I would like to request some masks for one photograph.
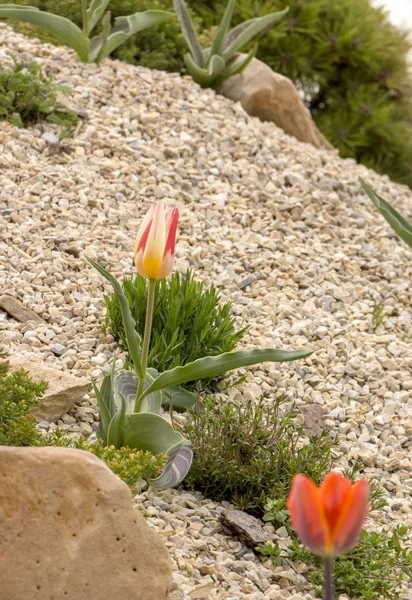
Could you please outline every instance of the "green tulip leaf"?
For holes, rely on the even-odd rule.
[[[170,403],[172,404],[172,408],[178,412],[184,412],[196,406],[196,396],[192,393],[178,386],[170,386],[164,390],[162,407],[166,409],[170,408]],[[203,410],[203,405],[199,402],[199,407]]]
[[[147,481],[151,486],[162,489],[177,486],[185,477],[189,471],[193,460],[193,453],[189,441],[183,438],[183,439],[165,453],[168,459],[162,473],[158,478]]]
[[[101,18],[108,5],[111,0],[92,0],[87,10],[87,30],[88,34],[90,34]]]
[[[141,336],[137,333],[134,320],[132,316],[128,301],[118,281],[112,274],[90,258],[86,256],[88,261],[106,280],[110,282],[118,299],[127,342],[127,346],[133,362],[134,367],[139,377],[143,377],[141,366]]]
[[[180,433],[174,431],[168,421],[159,415],[151,413],[136,413],[125,416],[123,427],[123,443],[131,449],[148,450],[154,454],[166,454],[169,449],[181,441],[182,437]]]
[[[204,67],[204,61],[203,50],[197,38],[195,31],[193,22],[191,18],[184,0],[174,0],[174,7],[178,19],[187,44],[192,54],[194,64],[201,68]]]
[[[156,391],[175,385],[179,385],[186,382],[216,376],[230,370],[265,362],[280,362],[291,361],[307,357],[312,354],[312,350],[297,350],[291,351],[268,348],[266,349],[259,349],[229,352],[217,356],[200,358],[193,362],[183,366],[179,366],[160,374],[158,378],[148,387],[142,395],[143,397]]]
[[[359,180],[371,200],[376,207],[387,221],[392,228],[407,245],[412,249],[412,225],[386,201],[375,193],[362,179]]]
[[[229,29],[230,24],[232,19],[234,8],[236,0],[229,0],[227,5],[223,16],[211,46],[211,55],[220,55],[222,51],[224,44],[225,38]]]
[[[126,414],[126,402],[123,396],[120,393],[118,399],[120,404],[116,412],[109,425],[107,432],[107,445],[109,446],[113,445],[117,448],[121,448],[123,446],[128,444],[123,441],[123,428],[125,420]]]
[[[0,19],[6,18],[10,18],[42,27],[51,33],[62,43],[73,49],[78,55],[81,61],[88,62],[89,41],[75,24],[67,18],[49,13],[30,6],[26,7],[12,4],[4,4],[0,6]]]

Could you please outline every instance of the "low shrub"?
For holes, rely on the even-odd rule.
[[[270,401],[261,399],[258,403],[249,403],[242,407],[210,398],[205,401],[205,410],[199,414],[190,413],[183,428],[184,434],[191,442],[194,453],[192,467],[185,481],[185,486],[202,492],[207,497],[217,501],[227,500],[239,508],[259,517],[263,516],[268,497],[286,500],[293,476],[298,473],[304,473],[319,483],[330,468],[334,441],[327,435],[306,440],[301,426],[295,425],[296,409],[283,410],[282,405],[287,399],[282,396]]]
[[[161,455],[155,456],[147,451],[132,450],[125,447],[117,449],[112,446],[105,447],[101,440],[94,444],[88,442],[83,438],[72,440],[63,437],[60,431],[43,436],[37,428],[35,418],[30,415],[29,411],[38,404],[47,387],[47,383],[34,383],[28,373],[20,370],[9,374],[8,362],[2,361],[0,365],[0,445],[15,446],[48,446],[71,447],[91,452],[101,460],[135,492],[141,479],[153,479],[161,474],[166,459]],[[5,357],[0,352],[0,359]]]
[[[162,373],[177,366],[184,365],[204,356],[213,356],[233,350],[242,338],[248,327],[236,330],[234,317],[231,313],[232,306],[230,302],[220,306],[220,294],[213,285],[204,291],[203,283],[194,281],[192,273],[188,270],[184,276],[176,272],[168,279],[157,281],[153,324],[148,365]],[[147,302],[147,290],[146,281],[141,275],[123,280],[122,288],[127,298],[139,334],[143,337]],[[106,325],[125,350],[128,350],[118,299],[114,293],[104,296],[107,308]]]
[[[57,124],[61,129],[61,137],[67,137],[78,120],[77,113],[67,107],[58,100],[58,92],[68,95],[72,93],[69,87],[54,84],[52,80],[42,72],[41,68],[34,60],[27,64],[17,60],[17,58],[10,54],[14,62],[14,66],[10,69],[0,64],[0,118],[18,127],[26,127],[43,120]]]

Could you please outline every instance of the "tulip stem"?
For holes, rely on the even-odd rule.
[[[324,560],[324,600],[333,600],[334,596],[333,570],[333,559],[330,557],[325,557]]]
[[[156,283],[156,279],[149,279],[148,284],[148,291],[146,312],[145,327],[144,335],[141,354],[141,365],[142,377],[139,382],[138,392],[137,393],[135,407],[135,412],[140,412],[142,401],[140,397],[144,392],[149,349],[153,318],[154,306]]]

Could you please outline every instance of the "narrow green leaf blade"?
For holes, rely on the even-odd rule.
[[[207,68],[199,67],[194,61],[190,54],[185,54],[184,59],[187,71],[192,78],[198,84],[203,88],[210,87],[210,85],[213,80],[213,78],[210,74]]]
[[[0,6],[0,19],[7,18],[16,19],[20,21],[40,26],[52,33],[59,41],[76,51],[81,61],[88,62],[89,40],[83,36],[82,31],[72,22],[68,19],[64,17],[39,10],[33,7],[26,7],[10,4]]]
[[[166,454],[169,449],[181,441],[182,437],[180,433],[174,431],[171,425],[163,418],[159,415],[151,413],[135,413],[126,415],[123,427],[123,437],[124,445],[141,450],[148,450],[154,454]]]
[[[171,401],[173,409],[179,412],[184,412],[189,409],[194,407],[196,404],[196,396],[192,393],[178,386],[170,386],[164,390],[164,398],[162,406],[166,409],[170,406]]]
[[[123,441],[123,427],[126,414],[126,402],[123,396],[120,393],[119,397],[120,405],[117,406],[117,410],[109,425],[107,433],[107,444],[115,446],[116,448],[120,448],[126,444]]]
[[[385,200],[379,196],[361,179],[359,179],[364,189],[373,203],[387,221],[392,228],[407,245],[412,249],[412,225]]]
[[[189,441],[183,438],[180,442],[171,448],[166,453],[168,459],[162,473],[158,478],[147,481],[151,486],[162,489],[177,486],[186,476],[190,469],[193,458],[193,453]]]
[[[103,51],[100,52],[99,59],[100,61],[111,54],[114,50],[125,42],[132,35],[155,25],[159,25],[172,18],[174,14],[170,12],[159,10],[149,10],[142,12],[133,14],[133,15],[117,17],[115,21],[115,26],[110,32]],[[94,39],[97,44],[101,36]]]
[[[230,24],[232,19],[234,7],[237,0],[229,0],[224,14],[211,46],[211,55],[220,55],[222,51],[224,43],[225,38],[229,29]]]
[[[256,35],[265,28],[271,25],[285,16],[289,10],[289,6],[281,11],[260,17],[252,19],[238,25],[229,32],[226,38],[224,45],[223,57],[227,61],[231,59],[245,45]]]
[[[312,350],[297,350],[291,351],[268,348],[242,351],[229,352],[217,356],[201,358],[191,363],[181,366],[175,368],[160,374],[158,378],[146,389],[143,395],[144,396],[157,390],[163,389],[174,385],[179,385],[186,382],[215,376],[230,370],[265,362],[280,362],[291,361],[307,357],[312,354]]]
[[[141,362],[141,339],[135,328],[135,323],[130,310],[129,304],[126,297],[123,292],[122,288],[117,280],[113,275],[90,258],[86,256],[88,261],[105,279],[111,283],[119,302],[126,337],[129,351],[133,361],[134,367],[139,377],[142,377]]]
[[[89,36],[92,31],[101,18],[108,5],[111,0],[92,0],[87,10],[88,32]]]
[[[257,44],[249,53],[246,57],[236,62],[230,67],[225,70],[222,75],[215,80],[212,87],[215,89],[219,87],[225,80],[234,75],[239,74],[244,70],[254,57],[256,54],[257,48]]]
[[[208,70],[211,76],[214,78],[218,77],[224,70],[226,66],[226,62],[225,61],[222,57],[215,55],[211,57],[208,67]]]
[[[107,444],[107,431],[112,417],[102,395],[100,391],[97,387],[94,381],[92,381],[93,386],[96,397],[97,403],[99,409],[100,417],[100,421],[98,431],[98,437],[102,437],[101,438],[106,446]]]
[[[203,50],[197,38],[193,23],[184,0],[174,0],[174,7],[178,19],[187,44],[191,52],[195,64],[199,67],[204,67],[204,61]]]

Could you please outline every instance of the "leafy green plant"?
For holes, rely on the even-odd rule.
[[[263,17],[250,19],[229,31],[236,0],[229,0],[220,24],[209,48],[203,49],[197,37],[194,25],[184,0],[174,0],[175,9],[190,52],[184,55],[184,59],[187,70],[196,83],[205,88],[208,87],[217,88],[228,78],[243,71],[256,54],[256,47],[249,52],[246,57],[238,61],[237,56],[240,50],[254,37],[263,30],[282,18],[288,12],[288,8],[277,13],[272,13]]]
[[[412,225],[385,200],[378,195],[361,179],[360,180],[361,184],[369,197],[391,227],[406,244],[412,249]]]
[[[372,318],[373,320],[373,330],[375,333],[377,329],[382,325],[384,321],[383,306],[382,304],[374,303],[373,310]]]
[[[355,598],[359,600],[401,600],[406,597],[400,594],[400,587],[404,581],[410,588],[412,581],[412,551],[408,547],[408,528],[403,525],[396,525],[390,534],[386,531],[374,532],[363,531],[356,547],[348,554],[336,557],[335,562],[335,578],[336,594],[346,594],[351,598]],[[308,579],[313,584],[316,594],[322,594],[322,559],[314,555],[299,544],[295,538],[288,549],[288,559],[294,562],[301,561],[309,566]],[[275,548],[274,554],[275,560],[278,561]]]
[[[58,92],[68,95],[72,93],[71,89],[66,86],[54,84],[52,80],[41,72],[41,67],[34,60],[27,64],[20,61],[13,55],[9,53],[14,62],[14,66],[10,69],[0,64],[0,118],[18,127],[27,127],[43,119],[61,126],[61,137],[68,136],[78,119],[77,113],[69,109],[56,98]]]
[[[30,410],[38,404],[47,387],[47,382],[37,383],[33,382],[28,373],[20,370],[9,373],[8,362],[3,360],[0,364],[0,445],[15,446],[48,446],[71,447],[91,452],[101,460],[135,492],[140,480],[155,478],[159,476],[166,461],[165,457],[161,455],[155,456],[149,451],[143,451],[122,447],[118,449],[112,446],[106,447],[101,439],[96,443],[89,443],[82,437],[78,440],[72,440],[64,437],[59,430],[44,436],[37,428],[37,424],[35,418],[29,414]],[[0,358],[4,358],[4,354],[0,352]]]
[[[232,303],[220,304],[220,295],[214,285],[205,290],[202,282],[196,282],[191,271],[189,270],[183,275],[175,272],[170,278],[157,281],[153,324],[148,363],[160,372],[189,363],[203,356],[212,356],[233,350],[242,338],[248,326],[236,331],[235,319],[231,313]],[[125,278],[121,285],[135,323],[137,333],[143,337],[146,312],[147,298],[146,280],[139,274],[135,277]],[[128,351],[127,341],[122,319],[119,301],[115,293],[104,297],[107,306],[106,325],[124,349]]]
[[[10,374],[7,360],[0,362],[0,445],[10,445],[27,446],[35,444],[42,435],[36,430],[36,420],[32,417],[28,415],[30,409],[36,406],[47,387],[46,383],[34,383],[25,371],[16,371]]]
[[[279,362],[295,360],[310,355],[312,351],[304,350],[288,351],[269,348],[230,352],[199,358],[182,366],[178,366],[160,373],[152,367],[148,368],[149,351],[156,295],[156,282],[170,275],[173,269],[176,234],[179,214],[177,208],[173,208],[166,215],[163,200],[150,207],[141,224],[135,244],[134,260],[137,271],[148,280],[147,289],[147,303],[143,339],[137,331],[130,306],[122,287],[114,276],[91,259],[86,259],[112,286],[119,304],[127,345],[134,370],[121,370],[105,377],[100,390],[94,386],[101,417],[99,428],[99,435],[107,445],[124,446],[165,454],[168,460],[161,476],[149,482],[152,486],[163,487],[174,486],[181,482],[189,471],[193,456],[189,441],[180,434],[162,415],[162,407],[166,404],[171,409],[187,410],[198,404],[194,395],[179,386],[190,381],[218,376],[230,370],[266,361]]]
[[[191,442],[195,454],[192,467],[184,483],[187,487],[201,491],[206,496],[217,501],[228,500],[238,507],[259,517],[263,516],[268,498],[274,498],[276,503],[272,508],[278,515],[278,519],[283,522],[285,503],[293,475],[304,472],[318,483],[330,467],[332,449],[335,443],[329,436],[325,435],[305,441],[302,427],[295,425],[296,409],[282,410],[282,404],[287,400],[284,396],[268,401],[263,400],[240,407],[211,398],[206,399],[204,412],[190,412],[183,427],[183,433]]]
[[[36,7],[11,4],[0,6],[0,18],[9,18],[19,20],[23,22],[41,26],[52,34],[62,43],[73,49],[82,62],[94,62],[99,63],[134,34],[152,26],[160,24],[174,16],[169,12],[154,10],[116,18],[113,28],[111,24],[111,12],[106,10],[110,0],[92,0],[87,7],[87,0],[81,0],[82,29],[65,17],[40,10]],[[91,38],[95,26],[99,26],[101,33]]]

